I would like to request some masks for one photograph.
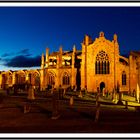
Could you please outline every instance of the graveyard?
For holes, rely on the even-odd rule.
[[[140,132],[140,124],[139,120],[140,116],[140,105],[134,96],[126,95],[121,96],[121,100],[122,104],[118,104],[119,98],[117,94],[112,101],[112,95],[97,95],[89,93],[84,93],[79,91],[67,92],[66,91],[65,95],[61,94],[59,90],[39,92],[33,92],[32,89],[27,92],[23,91],[19,91],[15,95],[13,91],[8,92],[3,90],[0,91],[0,133],[129,133]]]

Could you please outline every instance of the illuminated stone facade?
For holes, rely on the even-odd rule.
[[[100,31],[99,37],[92,41],[91,37],[85,34],[82,44],[82,50],[76,50],[75,45],[71,51],[63,51],[61,46],[58,52],[54,52],[49,55],[49,48],[46,48],[46,55],[42,54],[41,61],[41,69],[35,70],[25,70],[13,71],[1,72],[0,78],[0,82],[1,88],[5,88],[5,86],[12,86],[15,84],[29,83],[36,87],[37,87],[41,90],[45,90],[49,85],[56,88],[60,87],[66,88],[70,87],[73,89],[80,89],[82,90],[86,88],[88,92],[97,92],[97,87],[101,90],[105,87],[105,91],[112,92],[114,89],[127,92],[132,92],[136,91],[137,84],[140,84],[140,52],[131,51],[128,58],[120,55],[119,44],[115,33],[112,41],[106,39],[104,33]]]

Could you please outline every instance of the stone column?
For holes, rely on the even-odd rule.
[[[46,58],[45,67],[48,68],[49,64],[49,48],[46,48]]]
[[[56,73],[55,84],[55,88],[59,88],[60,83],[60,79],[61,79],[60,75],[59,62],[59,55],[57,55],[57,60]]]
[[[27,73],[25,77],[26,84],[27,83],[29,83],[29,73]]]
[[[0,89],[2,89],[2,74],[0,74]]]
[[[41,73],[40,80],[40,89],[41,91],[45,90],[45,83],[44,78],[45,80],[45,75],[44,62],[44,54],[42,54],[41,61],[41,66],[40,75]]]
[[[62,65],[62,59],[63,51],[61,46],[59,49],[59,67],[63,66]]]
[[[72,89],[75,85],[76,87],[76,79],[75,66],[75,59],[76,47],[74,45],[73,49],[72,58],[72,78],[71,83]]]
[[[16,73],[14,72],[12,76],[12,85],[16,84]]]
[[[86,47],[87,47],[83,42],[82,45],[82,57],[81,70],[81,89],[84,89],[86,84]]]

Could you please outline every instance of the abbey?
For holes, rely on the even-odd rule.
[[[56,88],[60,87],[65,88],[69,87],[76,90],[82,90],[87,89],[88,92],[97,92],[98,88],[101,92],[104,88],[106,92],[111,92],[115,90],[118,90],[122,92],[126,92],[131,93],[136,91],[137,85],[140,85],[140,52],[131,51],[128,58],[121,55],[119,49],[119,44],[115,33],[112,41],[106,39],[104,33],[100,32],[98,38],[93,41],[91,37],[86,34],[81,44],[82,48],[81,50],[77,50],[75,45],[71,51],[65,51],[60,47],[58,52],[49,53],[49,48],[46,48],[46,55],[42,54],[41,61],[41,69],[31,70],[7,71],[0,73],[0,88],[4,88],[12,86],[15,84],[23,84],[28,83],[32,84],[35,88],[39,88],[41,90],[45,90],[49,86],[53,86]]]

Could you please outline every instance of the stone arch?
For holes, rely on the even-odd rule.
[[[37,70],[33,70],[31,73],[31,84],[36,87],[39,87],[40,85],[40,74]]]
[[[2,89],[5,89],[11,86],[12,86],[12,73],[13,75],[12,71],[9,70],[9,71],[2,72],[1,74],[2,80],[2,84],[1,85]]]
[[[26,81],[28,84],[32,84],[33,86],[38,87],[40,86],[40,72],[37,70],[30,70],[26,72]]]
[[[20,71],[16,71],[15,77],[16,81],[15,79],[16,82],[14,83],[19,84],[25,84],[26,80],[26,71],[22,70],[18,70]]]
[[[102,94],[104,87],[105,89],[105,82],[101,82],[100,85],[100,91]]]

